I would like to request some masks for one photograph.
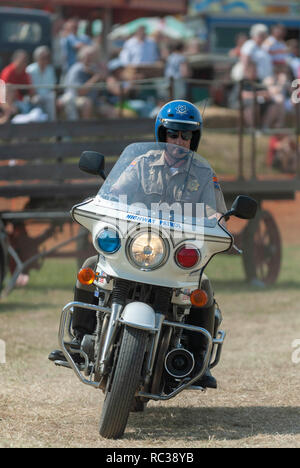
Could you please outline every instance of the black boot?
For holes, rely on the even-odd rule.
[[[82,339],[85,334],[91,334],[94,332],[96,324],[96,315],[94,311],[78,307],[74,307],[72,321],[72,325],[74,337],[70,343],[66,344],[66,346],[74,361],[77,363],[83,362],[83,359],[78,352],[71,352],[80,349]],[[98,299],[94,297],[94,290],[88,291],[75,287],[74,294],[74,302],[82,302],[90,304],[96,304]],[[60,360],[61,361],[66,361],[66,358],[61,350],[54,350],[49,354],[48,359],[52,361]]]
[[[201,378],[194,383],[193,386],[198,386],[204,388],[211,388],[216,389],[217,387],[217,380],[212,375],[209,368],[207,368]],[[194,375],[201,370],[204,357],[204,354],[197,354],[199,355],[195,356],[196,362],[194,373]]]
[[[78,364],[83,362],[84,360],[80,354],[76,352],[80,348],[82,337],[77,337],[75,336],[71,342],[67,344],[67,342],[65,345],[71,355],[74,362],[78,363]],[[56,349],[51,352],[48,357],[49,360],[54,362],[55,361],[67,361],[66,357],[65,356],[61,350]],[[75,352],[72,351],[74,350]]]
[[[209,307],[201,308],[192,307],[188,319],[187,323],[195,325],[205,329],[210,333],[212,337],[214,336],[215,314],[215,301]],[[193,373],[194,377],[201,369],[206,351],[207,341],[204,336],[196,332],[188,332],[189,342],[189,349],[193,352],[196,363]],[[210,372],[208,367],[201,378],[192,385],[204,388],[217,388],[217,382]]]

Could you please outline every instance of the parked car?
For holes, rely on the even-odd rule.
[[[14,51],[18,49],[26,50],[29,53],[30,57],[35,48],[41,45],[47,45],[51,50],[51,14],[42,11],[31,9],[20,8],[0,7],[0,69],[4,68],[10,61],[11,56]]]

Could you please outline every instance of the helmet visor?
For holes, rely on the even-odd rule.
[[[161,124],[162,124],[164,128],[175,130],[188,131],[195,131],[200,130],[200,126],[198,122],[187,122],[179,120],[175,120],[161,119]]]

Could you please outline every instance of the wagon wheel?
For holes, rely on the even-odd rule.
[[[274,284],[279,274],[281,263],[281,239],[279,231],[274,219],[268,211],[258,211],[254,220],[249,222],[243,233],[243,262],[247,280],[251,281],[256,279],[266,284]]]
[[[4,252],[1,245],[0,246],[0,292],[1,292],[3,285],[4,280],[6,271],[6,252]]]

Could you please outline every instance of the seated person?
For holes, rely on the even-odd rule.
[[[41,85],[50,85],[54,87],[56,84],[56,77],[53,65],[50,63],[51,59],[50,49],[46,46],[41,46],[35,49],[33,57],[35,61],[26,68],[26,72],[30,75],[32,83],[35,85],[36,90],[36,94],[34,102],[37,105],[47,114],[49,120],[55,120],[56,114],[55,93],[54,89],[39,87]]]
[[[254,62],[249,62],[244,70],[245,79],[242,86],[242,97],[244,108],[244,117],[246,125],[250,127],[254,126],[256,119],[254,108],[254,99],[256,99],[259,121],[256,123],[264,129],[273,128],[279,128],[283,126],[285,114],[285,104],[283,95],[280,92],[276,93],[272,86],[273,86],[273,78],[268,78],[263,82],[257,79],[256,66]]]
[[[93,46],[86,46],[79,51],[78,58],[80,60],[71,67],[66,76],[64,82],[66,89],[65,93],[58,99],[58,108],[65,110],[67,118],[70,120],[76,120],[80,118],[85,120],[93,118],[93,114],[98,112],[100,106],[99,97],[98,98],[99,93],[97,89],[93,87],[96,83],[105,79],[106,75],[106,69],[97,61],[97,49]],[[73,87],[77,85],[77,89]]]
[[[30,75],[25,71],[28,64],[28,55],[26,51],[20,49],[14,52],[11,63],[4,68],[1,73],[0,78],[6,85],[6,103],[2,104],[3,113],[2,114],[2,123],[9,120],[14,114],[21,113],[28,113],[31,109],[31,98],[34,94],[34,89],[16,89],[9,86],[10,85],[32,85]]]
[[[297,165],[297,146],[295,140],[288,135],[282,135],[274,135],[270,138],[269,142],[269,146],[267,156],[267,165],[281,172],[286,173],[295,173]]]
[[[108,75],[106,79],[106,95],[107,101],[110,107],[109,112],[106,113],[112,117],[127,116],[129,117],[137,115],[143,117],[149,116],[153,106],[148,103],[146,99],[142,99],[138,97],[139,87],[133,81],[141,78],[140,74],[133,68],[124,67],[118,58],[109,61],[108,66]]]

